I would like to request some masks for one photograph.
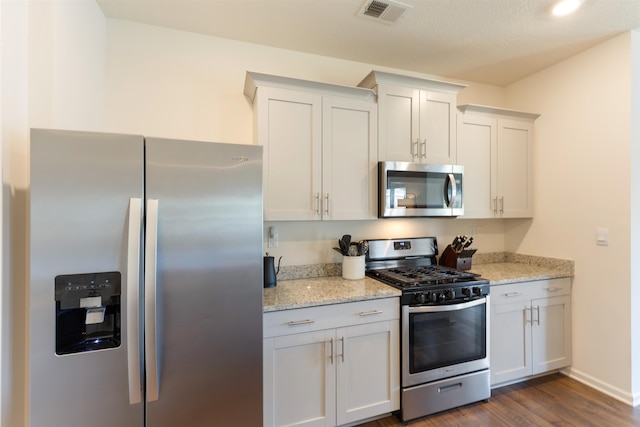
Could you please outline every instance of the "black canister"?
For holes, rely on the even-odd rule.
[[[278,263],[277,270],[275,264],[275,257],[267,255],[263,258],[264,264],[264,270],[263,268],[264,276],[264,288],[268,288],[275,287],[277,283],[277,274],[279,273],[280,263],[282,257],[279,258]]]

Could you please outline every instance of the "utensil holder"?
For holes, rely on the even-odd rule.
[[[440,257],[439,262],[440,265],[459,270],[467,270],[471,269],[472,263],[472,257],[478,249],[466,249],[458,253],[454,251],[450,244],[445,249]]]
[[[359,280],[365,278],[365,254],[360,256],[344,256],[342,266],[342,278],[349,280]]]

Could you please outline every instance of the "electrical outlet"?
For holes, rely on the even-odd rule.
[[[600,246],[608,246],[609,242],[609,232],[608,228],[597,228],[596,231],[596,244]]]
[[[269,230],[268,239],[268,248],[277,248],[278,246],[278,231],[275,227],[271,226]]]

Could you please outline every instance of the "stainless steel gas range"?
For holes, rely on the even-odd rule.
[[[435,236],[421,238],[368,240],[369,248],[366,263],[366,275],[402,290],[401,303],[401,404],[400,419],[405,422],[434,413],[490,398],[489,351],[489,282],[474,274],[437,265],[438,246]]]

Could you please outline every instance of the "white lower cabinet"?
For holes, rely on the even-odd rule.
[[[571,305],[570,300],[571,278],[556,279],[492,286],[491,293],[490,367],[492,385],[501,384],[569,366],[572,360],[571,341]]]
[[[382,299],[264,313],[264,426],[320,426],[324,427],[348,424],[399,409],[399,302],[397,298]]]

